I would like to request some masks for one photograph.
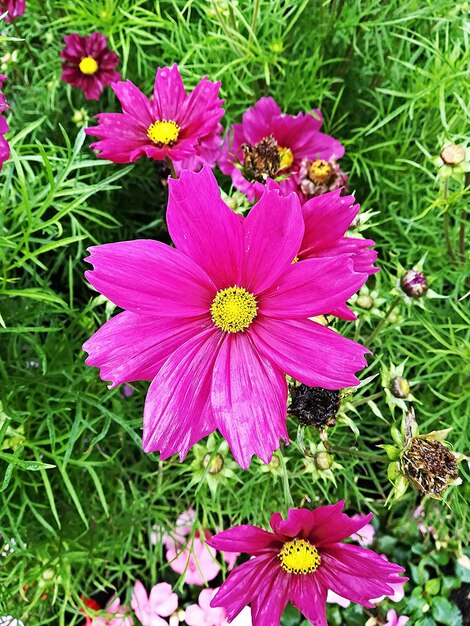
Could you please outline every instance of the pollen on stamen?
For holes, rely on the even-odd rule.
[[[83,75],[94,75],[98,71],[99,67],[97,62],[92,56],[89,56],[82,58],[79,64],[79,69]]]
[[[147,135],[155,144],[168,145],[177,140],[181,129],[173,120],[163,120],[155,122],[150,125],[147,131]]]
[[[279,171],[286,170],[291,168],[294,162],[294,157],[293,153],[291,149],[278,146],[278,148],[280,159],[280,164]]]
[[[307,541],[302,539],[295,539],[292,541],[286,542],[278,555],[281,567],[287,572],[291,574],[302,575],[313,573],[317,570],[321,562],[321,558],[316,547],[311,544]]]
[[[210,310],[212,320],[217,327],[226,332],[235,333],[240,332],[248,328],[256,317],[258,308],[256,299],[254,295],[242,287],[234,286],[218,291],[212,303]]]

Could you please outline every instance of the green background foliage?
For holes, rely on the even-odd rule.
[[[446,0],[268,1],[27,0],[27,13],[5,29],[4,53],[18,50],[18,61],[7,66],[11,158],[2,171],[0,182],[0,391],[0,531],[5,542],[15,538],[15,551],[4,558],[0,569],[0,613],[12,613],[32,625],[81,623],[79,597],[117,590],[124,599],[136,577],[151,585],[162,580],[178,581],[149,537],[153,525],[171,526],[178,514],[191,505],[196,508],[198,528],[214,529],[242,522],[266,525],[272,512],[307,503],[312,506],[345,498],[349,511],[375,511],[380,535],[378,548],[405,565],[415,566],[402,607],[417,625],[450,624],[446,615],[454,611],[456,625],[462,621],[451,594],[469,574],[455,563],[469,531],[465,486],[448,490],[442,502],[425,501],[426,522],[434,527],[438,540],[423,539],[411,517],[420,497],[412,490],[388,511],[383,506],[390,489],[386,463],[364,457],[381,454],[378,444],[391,444],[390,425],[401,418],[401,410],[390,411],[380,381],[381,369],[406,360],[405,373],[411,384],[421,433],[453,426],[449,439],[454,449],[465,452],[469,425],[468,384],[469,314],[465,304],[467,268],[458,247],[458,234],[465,222],[468,195],[461,182],[451,180],[446,194],[433,161],[446,141],[465,142],[468,130],[469,4]],[[350,173],[350,186],[365,211],[374,211],[367,234],[378,242],[380,274],[367,284],[383,297],[382,311],[393,302],[396,276],[425,256],[425,270],[433,290],[446,298],[427,299],[423,308],[402,302],[369,346],[374,353],[362,377],[377,376],[343,402],[343,412],[354,424],[341,421],[328,434],[342,468],[333,473],[337,481],[322,480],[305,469],[305,460],[296,441],[297,423],[289,418],[292,445],[282,450],[285,471],[265,471],[257,460],[211,491],[203,474],[194,485],[193,452],[182,465],[176,458],[163,462],[140,451],[142,412],[147,384],[137,383],[132,397],[124,397],[119,389],[108,390],[95,369],[86,367],[81,345],[113,312],[113,307],[89,287],[83,277],[86,248],[92,244],[143,237],[168,241],[164,218],[166,190],[156,163],[142,160],[128,167],[99,161],[87,147],[90,142],[72,119],[75,110],[90,118],[100,111],[117,110],[116,100],[108,87],[99,103],[89,102],[60,80],[63,36],[71,32],[88,33],[103,31],[122,60],[121,73],[150,94],[157,67],[178,62],[187,88],[192,88],[204,74],[222,82],[227,127],[261,96],[272,95],[288,114],[321,107],[327,132],[341,139],[347,150],[341,166]],[[343,333],[364,343],[381,319],[357,310],[360,321],[338,325]],[[342,614],[335,607],[330,614],[331,624],[363,624],[368,616],[355,607]],[[448,216],[455,259],[448,259],[442,224]],[[219,175],[222,188],[230,193],[230,180]],[[305,437],[318,444],[318,432],[310,430]],[[469,466],[463,462],[459,471],[465,483]],[[285,623],[299,623],[295,611]]]

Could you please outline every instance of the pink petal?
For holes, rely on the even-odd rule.
[[[120,113],[103,113],[96,116],[99,121],[98,126],[86,127],[85,132],[86,134],[100,138],[101,140],[90,145],[91,148],[99,152],[99,158],[108,159],[114,162],[123,164],[134,161],[142,155],[145,147],[150,141],[147,136],[145,128],[138,122],[129,115]]]
[[[153,380],[167,358],[185,342],[212,322],[205,317],[185,319],[142,316],[131,312],[125,311],[105,323],[82,347],[89,355],[85,364],[100,368],[101,380],[112,381],[114,387],[124,382],[140,380]]]
[[[264,194],[251,210],[243,223],[245,256],[244,260],[242,284],[249,291],[258,294],[270,286],[287,271],[298,252],[303,235],[304,226],[299,199],[294,193],[283,197],[278,190],[266,189]]]
[[[147,129],[155,120],[153,113],[151,104],[147,97],[129,80],[115,83],[111,86],[121,104],[123,112],[137,121],[143,128]]]
[[[101,293],[117,305],[136,313],[178,317],[190,317],[209,313],[210,306],[215,294],[215,288],[206,274],[183,253],[160,242],[149,240],[136,240],[89,247],[90,256],[85,259],[93,265],[94,270],[85,272],[86,279]]]
[[[284,611],[289,600],[292,578],[278,566],[265,575],[260,583],[258,592],[254,597],[251,603],[252,621],[257,626],[279,626],[282,614]]]
[[[281,437],[288,441],[286,418],[287,386],[283,373],[272,366],[271,362],[258,353],[247,333],[228,334],[222,345],[214,367],[211,398],[216,426],[228,442],[235,458],[241,467],[249,468],[252,455],[258,455],[266,464],[270,461],[273,451],[279,447]]]
[[[329,313],[337,307],[341,306],[367,281],[367,274],[354,273],[352,260],[347,256],[333,258],[311,259],[296,263],[287,268],[283,275],[259,298],[259,314],[277,318],[310,317]]]
[[[295,537],[308,539],[311,533],[314,523],[314,512],[307,509],[289,509],[286,520],[283,519],[281,514],[276,512],[271,516],[270,525],[276,535],[283,541],[287,541]]]
[[[277,557],[271,554],[256,557],[240,565],[231,572],[211,602],[211,607],[220,607],[224,608],[230,621],[234,619],[242,610],[246,606],[252,602],[259,592],[262,585],[281,569]]]
[[[186,99],[186,93],[184,86],[177,64],[176,63],[171,67],[158,68],[155,81],[154,90],[154,108],[156,120],[171,120],[176,121],[179,117],[180,111]]]
[[[205,76],[196,86],[194,90],[190,93],[179,114],[179,123],[182,128],[182,137],[195,137],[199,138],[215,131],[221,118],[223,117],[224,111],[221,106],[224,100],[219,100],[218,95],[221,83],[209,81]]]
[[[164,617],[170,616],[178,608],[178,598],[177,594],[173,592],[170,584],[166,583],[160,583],[152,587],[149,598],[149,602],[152,610],[158,615]]]
[[[217,181],[209,168],[204,167],[199,173],[183,172],[178,180],[169,179],[169,198],[167,216],[167,221],[170,234],[177,248],[189,256],[207,272],[219,289],[240,283],[242,257],[242,230],[241,219],[222,201]]]
[[[213,365],[218,353],[221,337],[220,333],[211,330],[202,332],[184,344],[169,357],[150,386],[144,408],[143,449],[147,452],[160,451],[163,460],[178,452],[182,461],[192,445],[214,430],[215,426],[210,405],[210,389]]]
[[[259,99],[254,107],[250,108],[243,114],[242,125],[234,125],[234,131],[236,126],[243,130],[245,136],[242,141],[239,140],[235,142],[235,137],[233,147],[238,150],[239,146],[245,141],[251,145],[254,145],[267,136],[271,134],[272,121],[273,117],[282,114],[281,110],[273,98],[269,97]]]
[[[297,116],[283,115],[273,118],[271,125],[271,132],[280,146],[291,149],[296,164],[300,164],[303,159],[309,159],[314,160],[320,158],[328,160],[333,157],[337,159],[344,155],[344,148],[339,141],[318,131],[322,122],[310,114],[299,113]]]
[[[326,618],[326,607],[327,589],[319,583],[315,574],[292,576],[290,582],[290,602],[315,626],[328,626]]]
[[[352,518],[341,512],[344,506],[344,500],[333,505],[329,505],[318,507],[312,512],[313,520],[312,532],[309,536],[309,540],[317,546],[321,546],[333,544],[339,542],[355,533],[368,524],[368,523],[373,516],[372,512],[367,515]]]
[[[305,222],[305,232],[301,248],[302,258],[309,258],[312,252],[331,247],[343,236],[357,214],[360,207],[353,196],[340,196],[342,190],[338,189],[313,198],[303,204],[302,209]]]
[[[185,621],[188,626],[205,626],[205,612],[201,609],[199,605],[194,604],[189,606],[185,610]]]
[[[207,541],[208,544],[220,551],[227,552],[231,552],[246,553],[252,555],[257,555],[269,550],[279,551],[282,546],[273,534],[257,527],[249,525],[240,525],[216,534]]]
[[[282,370],[297,380],[309,386],[317,386],[329,389],[339,389],[356,385],[360,382],[353,373],[366,367],[367,363],[363,355],[369,352],[366,348],[310,320],[280,320],[259,316],[250,329],[250,335],[258,349]]]

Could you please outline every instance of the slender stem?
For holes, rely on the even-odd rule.
[[[337,453],[342,453],[349,454],[357,458],[378,462],[384,463],[388,463],[388,457],[377,454],[366,452],[360,451],[354,447],[350,447],[337,445],[333,445],[329,443],[324,445],[328,450]]]
[[[283,470],[282,477],[284,491],[284,495],[286,506],[286,508],[293,507],[294,505],[293,499],[291,494],[289,485],[288,478],[287,470],[284,457],[281,451],[278,452],[279,456],[281,465]]]
[[[465,231],[466,217],[467,217],[464,213],[463,218],[463,220],[460,225],[459,232],[459,247],[460,259],[462,263],[464,263],[466,258],[465,251]]]
[[[443,222],[444,236],[446,242],[446,246],[447,250],[449,256],[452,261],[456,261],[456,257],[454,253],[451,239],[450,234],[450,217],[448,204],[448,200],[449,182],[446,178],[443,185],[443,196],[445,203],[445,209]]]
[[[366,344],[373,342],[382,328],[383,328],[387,320],[395,308],[401,300],[401,296],[397,296],[391,304],[385,314],[383,319],[378,323],[374,330],[365,341]]]
[[[170,170],[170,171],[172,178],[177,179],[178,177],[175,170],[174,165],[170,158],[167,157],[165,161],[166,161],[167,166]]]
[[[253,38],[259,13],[260,5],[260,0],[255,0],[252,19],[251,27],[251,31],[249,35],[249,41],[251,42]]]

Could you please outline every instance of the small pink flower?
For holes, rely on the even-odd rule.
[[[370,546],[373,542],[375,537],[375,529],[372,524],[366,523],[358,532],[351,535],[351,539],[359,543],[360,546],[366,547]],[[364,516],[358,514],[351,517],[351,519],[360,521]]]
[[[100,139],[90,146],[97,151],[99,158],[108,159],[117,163],[126,163],[133,162],[144,156],[157,160],[169,159],[174,163],[181,162],[177,167],[180,172],[182,168],[199,169],[203,163],[213,167],[219,148],[221,127],[219,123],[224,113],[222,107],[223,101],[218,98],[220,82],[211,82],[205,77],[198,83],[193,91],[187,94],[177,64],[170,67],[158,68],[155,83],[153,101],[149,100],[131,81],[119,82],[112,87],[122,106],[123,113],[103,113],[96,116],[99,122],[98,126],[86,128],[85,132]]]
[[[181,547],[175,543],[171,546],[167,547],[166,555],[166,559],[171,569],[179,574],[184,574],[184,582],[188,584],[203,585],[212,580],[217,576],[220,571],[220,567],[216,559],[217,553],[215,549],[211,547],[203,540],[198,535],[187,542],[185,546]]]
[[[132,618],[129,614],[129,609],[120,603],[120,599],[116,596],[111,599],[103,610],[107,614],[93,617],[86,616],[86,622],[87,626],[133,626],[134,622]],[[87,606],[95,610],[101,609],[95,601],[88,599],[86,602]]]
[[[330,589],[329,588],[327,595],[327,600],[326,598],[327,603],[336,604],[344,608],[347,608],[351,603],[350,601],[337,594]]]
[[[247,525],[238,526],[214,536],[209,542],[215,549],[242,551],[254,557],[233,570],[210,603],[212,607],[224,608],[230,621],[247,605],[251,604],[253,626],[279,626],[282,613],[289,601],[300,610],[305,617],[317,626],[327,626],[325,609],[328,589],[344,598],[367,607],[374,608],[369,599],[370,595],[391,592],[390,584],[400,582],[403,568],[382,558],[372,551],[355,545],[340,542],[359,530],[371,519],[372,513],[360,520],[353,520],[341,512],[344,506],[344,500],[334,505],[322,506],[312,511],[305,509],[289,509],[286,521],[276,512],[271,519],[271,533],[256,527]]]
[[[383,626],[404,626],[409,620],[409,616],[398,616],[394,609],[390,609],[387,613],[387,622]]]
[[[95,31],[89,36],[81,36],[75,33],[64,37],[65,47],[59,56],[65,61],[62,67],[62,79],[73,86],[82,89],[87,100],[98,100],[106,85],[110,85],[112,82],[120,80],[121,74],[114,69],[119,63],[119,59],[115,52],[109,50],[106,36]]]
[[[10,148],[8,143],[4,136],[9,130],[8,124],[5,119],[1,114],[5,112],[10,108],[2,92],[3,84],[7,78],[4,74],[0,74],[0,172],[4,162],[7,161],[10,155]]]
[[[300,113],[296,116],[284,114],[272,97],[260,99],[253,108],[249,108],[243,115],[241,124],[233,124],[218,165],[224,173],[231,176],[234,186],[247,195],[250,202],[255,198],[254,185],[256,181],[263,183],[269,178],[288,177],[278,183],[284,192],[297,191],[298,185],[297,179],[301,164],[306,159],[337,159],[344,155],[344,149],[340,142],[326,134],[319,132],[323,121],[321,113],[318,109],[311,114]]]
[[[5,11],[9,14],[5,18],[5,22],[10,22],[15,19],[24,14],[25,10],[25,0],[0,0],[0,14],[4,13]]]
[[[366,282],[368,262],[357,254],[356,240],[344,241],[339,227],[318,246],[307,250],[302,247],[306,225],[297,195],[282,196],[278,190],[267,188],[246,218],[234,213],[222,200],[215,176],[206,166],[198,173],[184,171],[178,181],[170,178],[167,223],[175,248],[153,240],[140,240],[93,246],[87,259],[94,267],[85,277],[101,293],[125,311],[110,320],[82,346],[90,354],[85,363],[100,367],[102,378],[116,385],[134,380],[151,380],[144,411],[143,447],[146,452],[160,451],[163,460],[178,452],[182,460],[195,443],[218,428],[228,442],[239,465],[247,469],[254,454],[268,464],[283,438],[288,442],[286,374],[309,386],[337,389],[358,385],[356,373],[366,365],[366,348],[309,319],[316,316],[344,310],[346,301]],[[298,253],[313,256],[293,264]],[[336,253],[326,252],[331,242]]]
[[[160,583],[155,585],[148,596],[145,588],[140,581],[136,581],[132,597],[131,604],[136,616],[143,626],[168,626],[168,622],[161,618],[170,616],[177,610],[178,604],[178,597],[172,590],[171,584],[165,583]]]
[[[199,596],[197,605],[191,605],[186,609],[185,616],[185,620],[188,626],[229,626],[226,616],[225,610],[221,608],[211,608],[210,603],[215,594],[217,593],[218,589],[203,589]],[[252,626],[251,610],[246,606],[239,615],[234,620],[230,622],[230,626]]]

